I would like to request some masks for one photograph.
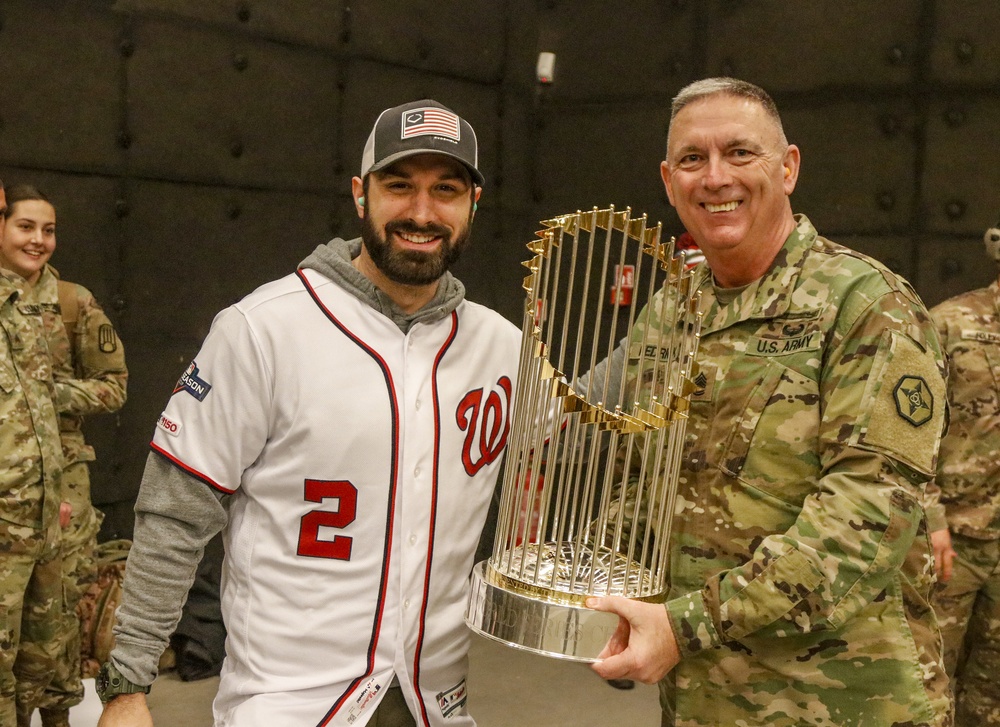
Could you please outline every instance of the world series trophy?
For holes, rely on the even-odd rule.
[[[618,615],[585,608],[587,596],[617,595],[643,601],[664,602],[668,586],[669,536],[700,329],[699,303],[683,253],[674,254],[674,240],[661,241],[661,225],[613,208],[565,215],[541,222],[546,227],[528,247],[533,257],[529,260],[519,373],[492,557],[474,567],[466,621],[472,630],[509,646],[571,661],[596,661],[618,625]],[[610,354],[634,329],[639,311],[648,304],[648,325],[642,325],[619,364]]]

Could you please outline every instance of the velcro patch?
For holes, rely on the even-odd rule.
[[[629,343],[628,354],[630,361],[635,361],[641,358],[646,360],[651,363],[669,360],[670,356],[670,350],[664,346],[658,346],[653,343],[647,343],[644,347],[640,342],[637,341]]]
[[[990,331],[963,329],[961,332],[961,340],[972,340],[987,343],[995,343],[1000,344],[1000,333]]]
[[[711,401],[715,387],[716,377],[716,367],[702,363],[698,365],[700,369],[695,376],[693,380],[696,388],[690,397],[690,401]]]
[[[776,338],[753,337],[748,341],[747,353],[751,355],[766,356],[780,356],[818,349],[822,336],[817,330],[813,332],[791,337]]]
[[[927,384],[922,377],[907,375],[900,378],[893,390],[897,412],[903,419],[915,426],[921,426],[931,419],[934,409],[934,399]]]
[[[932,352],[924,349],[908,335],[888,330],[883,338],[871,370],[867,395],[874,396],[874,401],[868,400],[861,405],[866,409],[867,421],[858,442],[889,454],[917,471],[927,475],[932,474],[944,415],[945,385]]]
[[[748,341],[746,351],[747,355],[756,356],[781,356],[820,349],[823,341],[823,335],[816,322],[820,311],[813,311],[802,317],[784,318],[766,321]]]
[[[101,324],[98,330],[98,346],[100,351],[104,353],[112,353],[116,351],[118,347],[116,334],[114,328],[109,324]]]

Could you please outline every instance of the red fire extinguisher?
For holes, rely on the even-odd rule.
[[[615,265],[614,270],[614,276],[610,290],[610,297],[609,304],[613,305],[626,306],[631,304],[634,289],[635,265]]]

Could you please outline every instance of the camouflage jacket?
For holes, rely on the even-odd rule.
[[[938,626],[927,604],[932,584],[930,546],[919,496],[934,471],[944,410],[943,366],[935,333],[922,303],[907,283],[878,263],[818,236],[809,220],[802,216],[768,272],[725,305],[719,304],[707,266],[696,273],[705,313],[699,352],[699,390],[693,395],[671,538],[671,588],[666,605],[683,658],[662,686],[665,706],[674,706],[678,725],[844,725],[944,724],[949,708],[946,677],[940,662]],[[643,313],[631,337],[636,342],[649,322]]]
[[[125,404],[128,373],[125,364],[123,347],[112,324],[91,293],[83,286],[72,284],[76,299],[76,323],[73,329],[73,341],[69,338],[60,307],[57,270],[47,265],[32,290],[33,297],[41,309],[51,355],[63,449],[67,465],[80,461],[92,461],[95,457],[93,448],[86,444],[82,428],[83,415],[117,412]]]
[[[59,483],[63,462],[53,398],[52,372],[39,307],[28,300],[23,281],[11,273],[0,271],[0,326],[3,332],[0,353],[0,483],[0,519],[20,526],[57,531],[60,496]]]
[[[936,480],[941,507],[929,506],[929,515],[945,516],[949,530],[974,538],[993,540],[1000,539],[1000,285],[996,281],[989,287],[968,292],[945,301],[931,310],[949,363],[948,398],[950,409],[950,422],[947,434],[942,441]]]

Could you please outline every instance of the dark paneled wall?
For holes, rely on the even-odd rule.
[[[53,261],[66,277],[91,287],[120,328],[132,374],[129,401],[120,416],[96,419],[87,428],[98,451],[94,497],[107,513],[104,536],[131,534],[131,508],[154,423],[177,377],[197,350],[216,312],[266,280],[281,276],[330,235],[355,236],[358,229],[349,191],[371,123],[382,108],[429,95],[455,108],[477,128],[487,183],[474,230],[475,248],[458,269],[472,296],[520,323],[523,246],[543,217],[595,205],[629,205],[681,231],[658,180],[671,98],[682,85],[701,76],[729,73],[760,83],[773,92],[784,115],[788,137],[803,149],[803,172],[793,202],[829,236],[875,255],[911,279],[929,304],[988,281],[996,271],[982,254],[981,234],[997,220],[1000,184],[995,137],[1000,53],[994,41],[1000,13],[996,0],[886,0],[882,2],[755,0],[536,0],[0,0],[0,55],[4,76],[0,121],[0,174],[6,182],[35,181],[57,202],[60,246]],[[556,52],[555,84],[540,88],[533,78],[538,51]]]

